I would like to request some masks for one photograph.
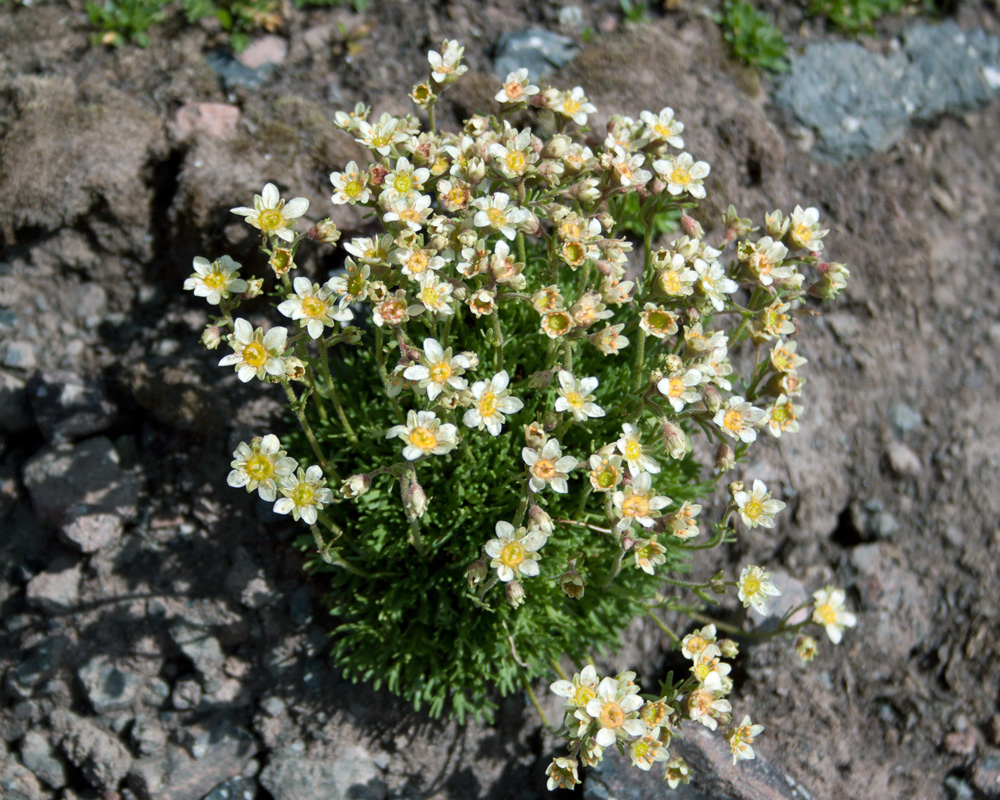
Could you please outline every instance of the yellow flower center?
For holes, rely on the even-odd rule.
[[[664,139],[671,137],[673,134],[672,129],[668,125],[658,124],[653,127],[654,132]]]
[[[623,514],[627,517],[644,517],[648,515],[649,511],[649,504],[645,496],[639,495],[633,495],[624,500],[622,508]]]
[[[625,713],[622,709],[619,704],[613,701],[608,701],[603,704],[600,714],[600,721],[603,728],[616,729],[622,726],[625,720]]]
[[[677,185],[686,186],[691,183],[691,177],[688,171],[681,167],[675,167],[670,174],[670,182]]]
[[[681,396],[684,392],[684,388],[683,378],[676,377],[669,380],[669,387],[668,396],[676,398]]]
[[[496,413],[497,407],[497,399],[495,394],[490,391],[485,391],[479,401],[478,406],[479,412],[482,417],[491,417]]]
[[[526,163],[525,155],[519,151],[511,151],[506,157],[505,162],[509,171],[516,173],[520,173],[525,169]]]
[[[293,493],[291,500],[299,507],[314,505],[315,501],[315,491],[309,484],[299,484]]]
[[[452,367],[446,362],[438,362],[430,367],[429,372],[431,380],[437,383],[444,383],[452,376]]]
[[[681,288],[681,284],[679,276],[676,271],[670,270],[661,274],[660,279],[660,285],[662,290],[668,294],[675,294],[679,292]]]
[[[751,519],[755,520],[763,514],[763,506],[761,502],[757,500],[750,500],[745,505],[743,509],[744,515]]]
[[[686,648],[690,653],[695,654],[699,653],[707,646],[707,641],[699,635],[693,635],[686,645]]]
[[[506,216],[502,210],[495,208],[491,208],[486,211],[486,215],[490,223],[493,227],[498,229],[505,226],[507,222]]]
[[[284,219],[279,209],[264,209],[259,213],[258,220],[261,230],[265,232],[273,232],[282,228],[284,224]]]
[[[761,585],[759,580],[751,577],[746,580],[744,584],[744,589],[745,593],[752,596],[760,592]]]
[[[401,194],[405,194],[411,190],[413,183],[411,176],[406,174],[398,174],[395,178],[393,184],[395,190]]]
[[[552,480],[555,476],[557,471],[554,462],[549,459],[539,459],[536,463],[533,468],[534,475],[540,479],[547,481]]]
[[[571,97],[567,97],[564,101],[563,106],[563,113],[569,116],[574,116],[580,111],[581,105],[577,100]]]
[[[578,266],[585,260],[586,252],[585,248],[579,242],[568,242],[563,248],[563,257],[566,262],[573,266]]]
[[[633,753],[637,761],[646,758],[650,745],[646,740],[642,740],[633,746]]]
[[[624,451],[627,460],[632,461],[637,461],[641,458],[642,452],[640,443],[634,439],[629,439],[626,444]]]
[[[609,465],[605,465],[597,476],[597,483],[601,488],[606,489],[613,487],[616,483],[616,475],[614,469]]]
[[[441,291],[436,287],[426,287],[421,292],[421,299],[426,306],[433,308],[438,307],[441,303]]]
[[[672,317],[668,313],[661,311],[654,311],[649,315],[648,320],[650,327],[655,330],[660,331],[667,329],[672,321]]]
[[[815,616],[821,621],[823,625],[832,625],[836,624],[837,615],[835,610],[831,604],[827,602],[817,606],[815,610]]]
[[[315,297],[308,297],[302,300],[302,307],[305,314],[311,318],[318,318],[324,315],[326,311],[326,303],[320,299]]]
[[[505,85],[504,88],[508,101],[513,102],[518,100],[521,96],[523,92],[523,85],[519,82],[512,82]]]
[[[780,424],[781,424],[787,421],[789,414],[787,406],[777,406],[772,411],[772,419]]]
[[[570,407],[577,410],[582,409],[584,402],[583,396],[577,392],[570,392],[565,397]]]
[[[364,287],[365,280],[362,274],[359,272],[349,276],[346,283],[348,293],[354,296],[359,296]]]
[[[440,175],[444,173],[448,170],[449,164],[448,159],[443,155],[439,155],[436,159],[431,169],[432,174],[436,175]]]
[[[559,229],[558,237],[569,240],[576,240],[581,238],[581,231],[579,226],[574,222],[565,222]]]
[[[268,479],[273,473],[273,465],[270,458],[262,454],[258,454],[248,459],[245,469],[248,475],[254,480],[259,482]]]
[[[742,431],[743,425],[743,414],[736,410],[729,410],[724,416],[723,421],[724,427],[731,431],[736,432]]]
[[[446,196],[446,200],[449,205],[459,208],[463,208],[467,203],[468,195],[467,190],[462,187],[455,187],[448,192]]]
[[[221,289],[225,286],[226,280],[226,276],[219,272],[211,272],[203,278],[203,281],[206,286],[211,289]]]
[[[596,696],[594,691],[590,686],[582,685],[577,688],[573,698],[574,703],[578,706],[582,708],[584,707]]]
[[[410,433],[410,441],[412,445],[426,452],[434,449],[437,445],[437,440],[433,430],[423,427],[416,427]]]
[[[568,316],[563,313],[551,314],[547,319],[549,328],[555,332],[560,333],[564,332],[569,329],[570,322]]]
[[[406,222],[419,223],[421,219],[420,212],[411,208],[406,208],[399,213],[400,219]]]
[[[776,368],[782,371],[788,370],[793,356],[786,348],[779,348],[774,351],[772,358],[774,364]]]
[[[362,182],[356,179],[352,179],[345,184],[344,189],[344,194],[351,198],[356,198],[360,196],[363,190],[363,186]]]
[[[500,559],[503,564],[512,568],[519,566],[525,559],[525,550],[522,544],[516,541],[511,541],[504,546],[500,554]]]
[[[256,368],[264,365],[267,360],[267,352],[261,343],[257,342],[252,342],[243,349],[243,361],[248,365]]]
[[[808,244],[812,237],[812,234],[809,227],[804,224],[798,224],[793,230],[794,236],[797,241],[803,245]]]

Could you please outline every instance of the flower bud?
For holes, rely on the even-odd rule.
[[[560,158],[567,153],[572,142],[569,136],[562,134],[556,134],[546,143],[540,154],[545,158],[552,158],[556,159]]]
[[[552,520],[549,514],[539,506],[533,504],[529,510],[528,514],[529,520],[529,528],[539,530],[543,532],[547,535],[551,534],[554,528]]]
[[[466,573],[467,582],[470,589],[476,586],[484,580],[488,573],[488,567],[484,560],[478,559],[470,564],[467,568]]]
[[[552,382],[553,378],[555,374],[555,370],[545,370],[534,373],[529,379],[529,388],[539,390],[543,390],[548,388]]]
[[[777,210],[765,215],[765,221],[766,233],[776,241],[780,241],[785,235],[790,225],[790,218],[785,218],[780,210]]]
[[[698,221],[691,217],[686,212],[682,212],[680,221],[682,228],[687,235],[701,240],[704,236],[704,230],[702,226]]]
[[[556,429],[561,421],[559,415],[553,411],[547,411],[543,416],[543,426],[546,431],[551,431]]]
[[[583,597],[585,590],[585,580],[579,573],[574,570],[569,570],[560,577],[560,586],[563,592],[569,597],[574,599]]]
[[[519,582],[515,581],[510,581],[506,586],[506,598],[511,607],[516,609],[525,602],[525,593],[523,588]]]
[[[300,359],[294,356],[290,356],[284,360],[285,370],[285,377],[291,380],[301,380],[305,375],[305,365]]]
[[[835,298],[846,286],[849,272],[844,264],[838,263],[822,262],[814,265],[819,275],[819,280],[808,289],[810,294],[822,300],[829,300]]]
[[[724,638],[717,642],[722,657],[726,659],[733,659],[737,657],[739,653],[739,648],[737,643],[733,639]]]
[[[278,277],[285,274],[296,267],[293,259],[293,255],[291,249],[280,247],[275,247],[269,259],[269,265]]]
[[[474,185],[480,183],[484,178],[486,174],[486,165],[482,158],[474,157],[467,160],[466,174],[470,183]]]
[[[716,468],[720,473],[729,471],[735,467],[735,455],[733,450],[727,443],[721,443],[717,450],[715,457],[715,464]]]
[[[807,663],[813,660],[818,650],[818,645],[816,639],[809,635],[802,635],[797,639],[795,647],[797,653],[802,660]]]
[[[714,414],[722,406],[722,398],[720,393],[717,388],[711,385],[707,385],[704,389],[703,397],[705,406],[708,411]]]
[[[367,474],[356,474],[343,481],[341,489],[341,495],[346,499],[351,499],[359,497],[365,494],[370,488],[372,481],[371,476]]]
[[[683,362],[679,355],[673,354],[669,354],[664,357],[664,369],[668,372],[677,372],[681,370],[683,366]]]
[[[745,491],[745,484],[741,481],[737,480],[730,483],[728,487],[730,495],[734,497],[737,493]]]
[[[408,519],[412,521],[421,518],[425,514],[428,502],[428,499],[420,484],[414,479],[407,489],[404,501],[404,509]]]
[[[374,164],[369,167],[369,182],[374,186],[380,186],[384,183],[385,178],[389,171],[386,167],[380,164]]]
[[[524,427],[525,440],[528,447],[539,450],[543,447],[548,438],[541,422],[536,420]]]
[[[613,231],[617,223],[613,216],[608,211],[601,211],[596,215],[596,219],[600,222],[603,230],[607,233]]]
[[[363,333],[361,329],[354,326],[346,326],[341,333],[343,342],[350,345],[359,345],[362,339]]]
[[[221,332],[218,326],[212,325],[208,325],[205,329],[201,337],[201,343],[209,350],[214,350],[218,348],[221,342]]]
[[[307,236],[314,240],[325,244],[334,245],[338,242],[341,237],[341,233],[335,224],[331,219],[327,218],[318,223],[312,228],[308,232]]]
[[[662,428],[662,435],[665,449],[672,458],[679,459],[683,458],[690,448],[690,444],[686,433],[677,425],[668,421],[664,421]]]
[[[253,299],[261,295],[263,288],[263,278],[251,278],[247,281],[248,287],[246,291],[240,296],[246,299]]]

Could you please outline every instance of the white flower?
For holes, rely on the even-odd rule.
[[[294,237],[293,231],[297,219],[307,212],[310,203],[307,199],[300,197],[287,201],[281,199],[277,186],[268,182],[264,187],[261,195],[254,195],[254,208],[240,207],[231,209],[231,213],[244,217],[247,223],[260,230],[265,235],[272,234],[285,241],[292,241]]]
[[[360,170],[355,161],[349,161],[343,173],[331,172],[330,179],[336,192],[330,197],[333,204],[367,204],[371,197],[371,191],[368,186],[368,174]]]
[[[767,611],[766,605],[770,596],[777,596],[782,593],[775,584],[771,582],[769,573],[761,567],[753,565],[748,565],[742,571],[738,583],[738,597],[743,604],[744,608],[751,607],[761,615],[766,617]]]
[[[666,761],[670,758],[668,750],[663,745],[659,738],[660,734],[660,727],[654,727],[646,735],[631,744],[629,752],[633,765],[644,771],[649,771],[654,763]]]
[[[633,546],[633,550],[635,566],[650,575],[654,574],[655,567],[666,562],[665,553],[667,549],[656,541],[655,536],[647,540],[643,539],[637,540]]]
[[[659,511],[671,503],[668,497],[655,495],[651,485],[652,479],[648,472],[641,472],[634,476],[631,485],[625,487],[624,491],[616,491],[613,496],[614,506],[620,510],[622,517],[616,525],[617,531],[629,528],[634,520],[644,527],[649,528],[653,526],[655,518],[660,516]]]
[[[574,674],[572,681],[566,680],[560,680],[551,684],[550,689],[554,694],[566,698],[566,708],[571,709],[585,709],[589,702],[596,697],[599,682],[595,667],[589,664],[578,673]]]
[[[675,412],[681,412],[685,405],[697,402],[702,395],[698,389],[703,380],[703,374],[697,369],[692,368],[685,371],[674,372],[660,380],[657,384],[657,390],[667,398]]]
[[[739,247],[738,256],[740,261],[745,264],[750,274],[764,286],[770,286],[776,281],[782,281],[794,277],[795,269],[789,266],[781,266],[789,250],[781,242],[776,242],[770,237],[763,237],[757,242],[745,242]]]
[[[275,500],[278,481],[292,474],[298,464],[294,459],[286,456],[286,451],[280,449],[279,438],[272,434],[262,437],[254,437],[249,444],[241,442],[233,453],[234,459],[231,463],[232,470],[227,477],[228,485],[236,488],[245,486],[248,492],[257,490],[261,499],[270,502]]]
[[[312,283],[307,277],[296,277],[293,282],[294,293],[276,307],[280,313],[294,320],[304,320],[304,326],[312,340],[322,337],[325,326],[333,327],[336,321],[345,322],[350,321],[354,316],[350,309],[339,305],[332,290],[326,286],[322,287]]]
[[[370,275],[370,268],[368,264],[358,265],[352,258],[348,257],[345,260],[345,273],[333,276],[326,282],[325,287],[338,296],[338,303],[341,307],[346,308],[364,297]]]
[[[628,463],[630,473],[634,476],[642,472],[646,472],[655,474],[661,472],[658,464],[652,457],[648,455],[641,443],[641,438],[638,428],[628,423],[623,423],[623,436],[616,443],[617,447]]]
[[[429,411],[419,411],[409,410],[406,425],[395,425],[387,431],[386,438],[401,438],[406,444],[403,450],[403,456],[410,462],[429,454],[443,455],[457,447],[457,427],[449,423],[442,425],[435,414]]]
[[[539,87],[530,83],[528,68],[522,68],[509,73],[503,83],[503,87],[495,96],[495,100],[500,103],[519,103],[539,93]]]
[[[771,498],[766,486],[761,480],[755,479],[750,492],[744,491],[737,491],[733,496],[741,519],[748,527],[753,528],[759,526],[767,528],[774,528],[774,522],[773,516],[785,508],[785,503]]]
[[[241,266],[226,254],[211,263],[203,257],[195,257],[193,261],[194,273],[185,280],[183,289],[193,291],[195,296],[205,298],[210,305],[219,305],[223,299],[228,300],[232,294],[237,294],[247,291],[248,283],[239,277],[238,272]]]
[[[555,411],[560,412],[569,411],[577,422],[583,421],[589,418],[598,418],[605,416],[605,411],[593,402],[594,396],[591,392],[596,388],[599,382],[596,377],[589,377],[577,380],[569,371],[559,370],[558,377],[560,386],[555,404]]]
[[[717,630],[714,624],[709,624],[703,628],[692,632],[684,637],[681,643],[683,656],[693,661],[697,664],[704,660],[709,660],[721,656],[721,650],[717,643]]]
[[[614,155],[611,162],[611,167],[618,177],[619,184],[624,187],[641,187],[648,183],[653,174],[643,168],[645,161],[645,156],[641,154],[634,154],[626,153],[621,147],[615,146]]]
[[[239,380],[243,382],[248,382],[255,377],[262,380],[268,375],[275,376],[284,376],[285,366],[283,356],[288,331],[283,327],[273,327],[264,335],[262,328],[253,329],[248,321],[242,318],[236,318],[234,325],[234,333],[227,338],[235,353],[222,357],[218,366],[235,366]]]
[[[485,427],[493,437],[499,435],[502,424],[506,421],[505,414],[515,413],[523,408],[523,401],[510,395],[508,390],[509,376],[505,370],[501,370],[488,381],[478,381],[471,386],[471,394],[475,402],[472,408],[468,409],[463,416],[463,423],[470,428],[475,427],[481,430]]]
[[[842,589],[831,586],[827,586],[823,589],[816,591],[813,596],[815,602],[812,620],[817,623],[824,626],[828,636],[833,643],[838,644],[841,640],[844,627],[854,627],[857,621],[855,615],[845,608],[845,594]]]
[[[612,446],[609,445],[598,453],[590,456],[589,463],[590,468],[589,476],[593,490],[597,492],[604,492],[613,491],[622,480],[622,461],[619,455],[606,455]]]
[[[666,295],[674,297],[690,296],[694,291],[694,284],[698,278],[698,273],[689,267],[688,263],[683,254],[666,251],[660,251],[653,259],[653,263],[658,269],[656,280],[658,288]]]
[[[546,543],[547,537],[541,530],[528,531],[524,528],[515,529],[509,522],[500,521],[494,526],[497,537],[488,541],[484,548],[487,555],[492,559],[490,566],[496,569],[500,580],[506,583],[516,578],[537,576],[539,572],[538,560],[541,556],[536,552]]]
[[[364,120],[359,120],[357,131],[360,135],[356,140],[378,154],[384,156],[389,155],[393,145],[407,140],[407,134],[397,129],[399,121],[384,112],[374,125]]]
[[[468,357],[462,354],[452,357],[452,348],[443,349],[437,339],[425,338],[423,344],[423,351],[420,364],[412,365],[406,368],[403,374],[406,379],[417,382],[420,389],[426,389],[429,400],[435,400],[447,387],[459,392],[467,388],[468,384],[465,378],[460,377],[466,370],[471,368],[471,363]]]
[[[643,736],[647,731],[647,724],[636,716],[644,701],[638,694],[629,692],[614,678],[606,677],[599,684],[596,697],[589,701],[585,709],[586,716],[598,722],[599,729],[595,739],[599,747],[609,747],[618,739],[627,739]]]
[[[648,301],[644,306],[643,313],[640,319],[640,328],[648,334],[660,340],[678,333],[677,315],[672,312]]]
[[[802,413],[802,406],[792,403],[786,394],[782,393],[767,411],[766,421],[769,431],[775,438],[779,438],[786,431],[793,433],[799,430],[798,416]]]
[[[577,125],[582,126],[586,125],[589,114],[595,113],[598,109],[589,102],[582,88],[578,86],[568,92],[560,92],[551,106],[553,110],[573,120]]]
[[[830,231],[820,228],[819,221],[819,210],[813,207],[804,210],[798,204],[790,216],[790,223],[787,234],[788,240],[794,247],[803,248],[815,253],[822,251],[824,244],[821,240]]]
[[[648,136],[651,141],[662,141],[676,148],[680,149],[684,147],[684,143],[680,135],[684,129],[684,124],[675,119],[673,109],[665,106],[658,114],[643,110],[640,114],[640,120],[645,124]]]
[[[473,222],[476,227],[487,227],[499,232],[509,240],[513,240],[516,235],[515,227],[528,219],[530,212],[510,204],[510,197],[501,191],[491,195],[479,198],[472,203],[478,209],[473,218]]]
[[[440,52],[434,51],[428,51],[428,61],[431,67],[431,78],[438,83],[450,83],[466,72],[468,67],[460,64],[464,51],[464,47],[454,40],[448,40],[442,43]]]
[[[416,294],[417,299],[423,307],[432,313],[441,316],[451,316],[454,312],[451,302],[454,288],[450,282],[439,279],[435,272],[429,272],[419,279],[419,287]]]
[[[508,178],[515,179],[525,174],[528,168],[538,159],[538,155],[531,148],[532,137],[530,129],[523,129],[505,146],[497,141],[489,145],[488,152],[494,159],[493,165],[504,175]]]
[[[693,157],[685,152],[676,157],[670,157],[654,162],[653,167],[667,185],[667,191],[672,195],[676,196],[686,191],[695,198],[702,199],[706,195],[703,183],[704,178],[709,174],[710,168],[706,162],[694,162]]]
[[[522,448],[522,458],[528,466],[529,476],[529,486],[533,492],[541,492],[548,484],[556,493],[566,494],[568,490],[568,484],[566,480],[568,473],[577,466],[577,460],[570,456],[562,456],[561,446],[557,439],[551,438],[539,449],[527,447]]]
[[[739,726],[726,732],[725,737],[729,742],[733,758],[734,765],[740,760],[753,760],[755,756],[752,746],[754,738],[764,731],[764,726],[759,724],[753,724],[749,715],[745,715]]]
[[[733,396],[728,399],[727,403],[718,409],[713,419],[714,423],[728,436],[746,443],[750,443],[756,440],[755,426],[763,422],[766,412],[761,409],[757,408],[740,396]]]
[[[727,276],[724,268],[721,263],[717,261],[707,262],[701,259],[695,259],[694,268],[699,278],[698,286],[700,290],[712,304],[718,312],[724,309],[724,295],[731,294],[738,290],[739,285]]]
[[[333,492],[326,485],[326,480],[320,467],[314,465],[305,470],[299,467],[296,474],[284,477],[279,490],[283,496],[277,500],[274,506],[274,513],[287,514],[291,512],[295,520],[301,519],[312,526],[317,520],[317,512],[333,501]]]
[[[417,193],[406,195],[387,194],[384,205],[388,208],[382,217],[383,223],[398,222],[415,232],[422,228],[431,212],[430,206],[431,202],[431,196]]]

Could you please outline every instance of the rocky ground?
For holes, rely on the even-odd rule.
[[[379,111],[404,112],[427,50],[445,37],[463,40],[470,68],[441,116],[455,118],[489,105],[504,52],[493,49],[501,33],[541,28],[570,38],[544,44],[554,86],[584,85],[602,116],[670,105],[687,125],[688,148],[713,166],[702,222],[711,228],[729,201],[755,219],[775,207],[816,205],[830,224],[830,253],[853,272],[847,296],[800,335],[810,366],[803,429],[745,469],[781,489],[789,507],[776,531],[743,536],[731,563],[767,563],[791,595],[833,580],[848,587],[859,627],[805,667],[782,642],[746,644],[735,701],[768,725],[755,747],[765,764],[734,786],[723,756],[693,733],[685,745],[708,776],[687,797],[1000,798],[1000,456],[1000,214],[1000,109],[996,10],[989,3],[962,2],[949,26],[928,31],[905,17],[887,20],[876,39],[846,44],[787,4],[775,6],[798,49],[791,77],[774,82],[734,64],[705,8],[690,3],[631,27],[611,0],[582,7],[594,35],[585,45],[556,5],[514,0],[377,1],[365,16],[344,8],[294,12],[278,35],[259,37],[239,62],[219,48],[211,26],[166,26],[147,49],[93,49],[81,8],[59,1],[0,8],[0,607],[0,797],[6,798],[137,798],[141,800],[532,797],[545,794],[543,771],[556,746],[520,696],[505,701],[493,726],[434,722],[411,712],[391,696],[347,683],[326,665],[320,588],[303,575],[291,525],[224,484],[234,444],[280,424],[279,397],[258,386],[243,388],[196,345],[206,311],[179,289],[195,254],[252,259],[252,236],[227,210],[246,203],[268,179],[311,200],[315,218],[331,214],[347,233],[361,229],[361,218],[329,207],[327,173],[363,153],[330,125],[333,112],[363,99]],[[636,624],[616,661],[654,682],[666,667],[665,642]],[[588,778],[585,796],[656,797],[663,787],[610,769]]]

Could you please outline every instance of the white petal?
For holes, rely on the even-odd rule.
[[[294,502],[290,498],[282,497],[276,501],[273,509],[276,514],[288,514],[294,506]]]
[[[309,200],[305,198],[299,197],[291,200],[283,207],[282,214],[285,218],[292,219],[302,216],[309,209]]]
[[[262,190],[261,197],[264,207],[269,208],[274,208],[280,200],[280,194],[276,186],[272,183],[267,183]]]
[[[444,352],[439,342],[435,339],[431,338],[424,339],[424,353],[430,363],[435,363],[441,361],[444,356]]]
[[[601,728],[595,738],[598,745],[605,748],[611,746],[614,742],[616,738],[615,734],[610,728]]]

